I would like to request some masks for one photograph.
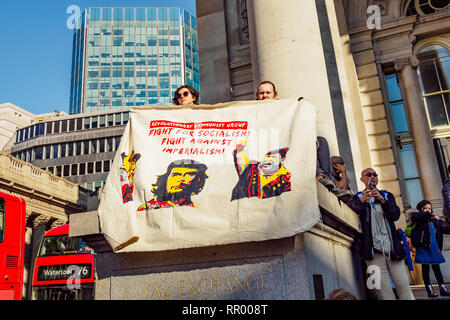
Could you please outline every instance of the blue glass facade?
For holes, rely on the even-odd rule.
[[[94,112],[130,106],[138,106],[170,102],[177,87],[186,83],[199,90],[198,47],[196,18],[184,10],[177,8],[91,8],[82,14],[81,28],[74,31],[71,92],[70,99],[70,113]]]

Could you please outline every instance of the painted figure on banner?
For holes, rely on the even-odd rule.
[[[291,181],[290,183],[291,174],[289,170],[284,167],[283,162],[286,158],[286,154],[289,148],[283,148],[271,151],[266,153],[261,162],[248,159],[245,152],[246,141],[242,141],[236,145],[233,155],[236,169],[239,176],[238,184],[233,188],[231,201],[243,198],[257,197],[260,199],[278,196],[284,192],[291,191]]]
[[[141,155],[132,151],[128,156],[124,152],[120,154],[122,158],[122,163],[120,167],[120,176],[122,196],[123,202],[124,204],[128,202],[133,200],[132,194],[134,189],[134,174],[136,167],[136,162],[140,159]]]
[[[168,167],[166,173],[157,177],[157,181],[152,185],[153,189],[151,190],[155,197],[149,201],[141,205],[137,210],[140,211],[151,209],[155,209],[178,206],[190,206],[194,208],[198,208],[191,199],[192,195],[196,195],[202,191],[208,177],[206,173],[207,167],[206,165],[196,161],[188,159],[178,160],[171,163]]]

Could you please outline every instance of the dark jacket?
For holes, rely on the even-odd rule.
[[[411,232],[411,242],[414,247],[428,249],[431,244],[429,223],[432,221],[435,227],[436,231],[436,239],[440,250],[442,250],[443,240],[443,234],[450,234],[450,227],[447,223],[440,219],[431,220],[431,213],[427,212],[414,212],[411,218],[411,222],[415,225]]]
[[[442,189],[442,193],[444,210],[444,214],[446,218],[447,222],[449,222],[450,224],[450,178],[446,179],[446,180]]]
[[[360,253],[361,258],[365,260],[372,260],[374,254],[371,221],[371,211],[369,202],[362,203],[359,198],[358,194],[352,197],[347,204],[349,207],[359,215],[362,232],[361,236]],[[405,249],[401,243],[401,237],[393,222],[399,219],[400,215],[400,210],[395,201],[395,197],[390,193],[386,191],[379,192],[383,195],[386,200],[385,204],[382,204],[382,208],[384,212],[385,217],[387,220],[392,236],[392,250],[390,256],[392,260],[400,260],[406,257]]]

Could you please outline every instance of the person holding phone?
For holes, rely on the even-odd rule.
[[[401,242],[401,237],[395,226],[394,222],[398,220],[400,216],[400,210],[396,203],[395,198],[391,192],[377,189],[378,181],[378,173],[372,168],[367,168],[362,170],[360,179],[366,187],[363,191],[359,192],[350,199],[346,204],[359,215],[361,226],[362,235],[361,240],[360,255],[368,267],[373,266],[379,270],[380,279],[378,287],[370,288],[379,300],[395,300],[395,296],[392,288],[390,277],[391,276],[393,282],[400,300],[415,300],[409,285],[408,275],[403,261],[406,256],[405,249]]]
[[[439,285],[440,296],[450,296],[445,285],[442,273],[439,265],[446,262],[442,254],[443,234],[450,234],[450,226],[442,220],[433,214],[432,205],[430,201],[426,200],[421,200],[416,207],[419,212],[412,212],[411,221],[415,225],[411,232],[411,243],[416,249],[415,263],[422,265],[422,276],[428,297],[436,297],[439,295],[434,292],[431,283],[429,273],[431,268]]]

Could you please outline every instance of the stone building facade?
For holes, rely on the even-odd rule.
[[[359,179],[362,168],[373,167],[379,174],[379,187],[393,193],[403,212],[423,199],[431,200],[436,214],[442,215],[442,183],[448,176],[445,169],[450,162],[447,144],[449,135],[450,21],[449,3],[424,0],[331,0],[299,1],[287,0],[282,3],[268,0],[197,0],[201,96],[204,103],[253,99],[257,84],[263,80],[270,80],[276,83],[279,98],[305,97],[318,107],[318,134],[327,138],[332,154],[340,155],[345,159],[352,191],[362,190],[363,186]],[[403,214],[397,225],[402,228],[406,222]],[[450,279],[450,271],[448,267],[444,272],[446,279]],[[450,247],[447,237],[445,247]]]
[[[48,172],[23,161],[17,159],[6,153],[0,153],[0,191],[6,193],[23,198],[26,203],[26,222],[25,245],[24,288],[24,298],[30,298],[33,272],[33,264],[42,235],[50,229],[68,222],[68,218],[70,214],[85,211],[89,207],[90,195],[89,191],[65,179],[53,175]]]
[[[29,125],[34,118],[34,114],[31,113],[11,103],[2,103],[0,106],[0,150],[7,149],[13,141],[10,140],[15,136],[16,130],[24,126]]]
[[[112,110],[72,115],[68,115],[47,119],[35,124],[24,127],[17,131],[16,139],[11,148],[11,154],[18,159],[28,162],[57,176],[62,177],[91,191],[97,191],[103,186],[107,176],[126,124],[129,118],[129,108],[124,108]]]
[[[233,1],[199,1],[197,6],[202,97],[204,103],[215,103],[224,101],[253,99],[255,87],[262,79],[276,82],[279,97],[303,96],[309,99],[320,109],[318,135],[322,134],[330,141],[331,152],[343,156],[349,166],[352,189],[360,189],[359,174],[363,168],[371,166],[380,172],[381,187],[393,192],[403,209],[413,208],[422,197],[431,200],[437,213],[442,211],[440,188],[447,175],[445,168],[450,163],[447,142],[449,121],[447,109],[449,105],[449,30],[450,12],[448,5],[437,6],[430,1],[406,0],[379,1],[320,0],[299,4],[295,1],[285,1],[282,6],[274,1],[239,0]],[[429,74],[433,63],[437,74]],[[428,83],[435,88],[425,88],[422,83]]]

